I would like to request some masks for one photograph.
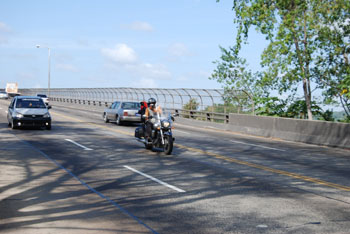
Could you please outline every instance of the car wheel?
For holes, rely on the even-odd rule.
[[[120,119],[119,114],[116,119],[116,124],[118,125],[122,125],[122,121]]]
[[[109,123],[109,120],[106,113],[104,113],[103,118],[103,119],[105,123]]]

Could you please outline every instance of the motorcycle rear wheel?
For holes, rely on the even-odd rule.
[[[171,136],[167,135],[164,138],[164,152],[168,155],[170,155],[172,153],[173,147],[173,138]]]

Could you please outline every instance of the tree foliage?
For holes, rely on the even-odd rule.
[[[324,10],[319,13],[323,16],[317,40],[317,45],[319,49],[319,54],[316,59],[315,71],[318,75],[320,86],[325,89],[324,93],[325,101],[330,102],[335,99],[339,99],[348,118],[350,118],[350,66],[349,62],[350,44],[350,1],[341,1],[337,0],[332,4],[331,8],[325,8],[330,6],[325,6]]]
[[[222,54],[220,61],[216,61],[217,67],[211,78],[216,79],[231,89],[239,87],[245,87],[253,90],[257,97],[269,98],[267,90],[276,90],[280,94],[288,93],[293,97],[297,92],[298,87],[302,86],[307,118],[312,119],[312,87],[326,89],[326,94],[331,98],[338,97],[346,104],[349,100],[350,94],[346,93],[341,95],[341,90],[349,90],[349,64],[348,60],[349,36],[350,14],[349,0],[233,0],[234,21],[238,30],[234,46],[227,50],[221,48]],[[247,71],[245,65],[246,61],[239,56],[242,45],[248,42],[249,30],[253,27],[264,36],[269,43],[261,55],[262,72],[253,74]]]
[[[189,103],[184,104],[183,109],[186,110],[197,110],[199,106],[199,105],[198,101],[195,98],[191,98],[188,102]]]
[[[293,100],[288,99],[284,100],[279,99],[276,97],[272,97],[265,101],[265,105],[259,107],[257,111],[258,115],[272,116],[290,118],[306,119],[307,115],[307,107],[305,101],[301,99],[297,100]],[[334,121],[333,112],[328,110],[324,111],[322,109],[315,101],[312,101],[311,106],[313,116],[317,119],[327,121]]]
[[[193,111],[199,110],[198,109],[199,105],[198,101],[194,98],[190,98],[190,99],[187,103],[183,105],[182,109],[186,111],[184,112],[187,113],[182,116],[185,118],[191,118]]]
[[[248,111],[252,112],[252,108],[254,108],[255,103],[259,103],[260,98],[268,93],[264,86],[261,87],[260,80],[256,78],[262,74],[258,72],[254,73],[249,69],[246,60],[235,55],[235,48],[231,47],[232,48],[227,49],[220,47],[222,54],[219,61],[218,60],[213,63],[218,65],[209,79],[216,80],[220,83],[222,83],[224,88],[224,93],[223,98],[226,104],[231,104],[244,111]]]

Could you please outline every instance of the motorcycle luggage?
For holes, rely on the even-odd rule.
[[[135,129],[135,137],[139,138],[144,137],[144,130],[142,126],[138,127]]]

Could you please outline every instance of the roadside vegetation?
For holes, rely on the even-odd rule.
[[[349,63],[350,43],[350,0],[336,0],[332,1],[320,0],[273,0],[269,1],[259,0],[233,0],[234,23],[237,28],[237,34],[233,45],[228,48],[220,47],[221,57],[215,61],[216,67],[210,78],[222,84],[225,93],[224,98],[225,103],[232,103],[231,110],[237,110],[245,104],[239,106],[234,101],[232,93],[235,90],[244,90],[252,96],[256,114],[261,115],[320,120],[350,122],[350,67]],[[268,44],[260,56],[261,70],[256,72],[250,71],[248,62],[242,55],[242,48],[249,43],[248,37],[251,30],[255,30],[266,38]],[[335,116],[332,110],[323,110],[322,106],[339,107],[343,109],[344,116],[339,115]],[[216,111],[223,111],[222,105],[214,107]]]

